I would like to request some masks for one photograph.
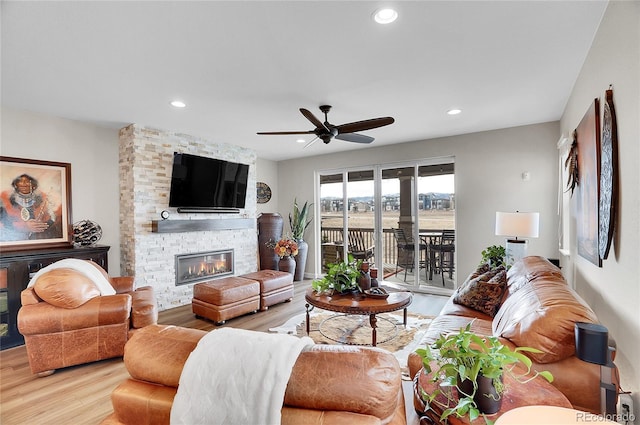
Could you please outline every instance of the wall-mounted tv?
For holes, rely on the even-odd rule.
[[[211,158],[182,153],[174,152],[169,204],[170,207],[198,209],[204,209],[245,208],[249,165]]]

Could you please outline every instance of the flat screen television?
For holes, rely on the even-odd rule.
[[[211,158],[182,153],[174,152],[169,202],[169,206],[190,209],[205,209],[245,208],[249,165]]]

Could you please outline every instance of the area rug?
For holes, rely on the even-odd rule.
[[[377,347],[387,350],[394,354],[400,364],[404,374],[408,373],[407,366],[408,355],[420,347],[420,342],[428,329],[433,317],[409,313],[406,328],[404,327],[402,311],[377,315]],[[372,329],[369,322],[369,316],[336,314],[328,312],[312,312],[310,318],[310,336],[317,344],[344,344],[370,346],[372,339]],[[306,333],[305,313],[293,317],[281,326],[269,329],[272,332],[287,333],[305,337]]]

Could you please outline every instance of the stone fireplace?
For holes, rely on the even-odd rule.
[[[175,256],[176,285],[194,284],[200,282],[228,275],[234,275],[233,249],[230,250],[212,251],[193,254],[180,254]]]
[[[256,187],[256,153],[248,149],[179,133],[144,127],[132,124],[120,130],[119,154],[120,172],[120,209],[121,275],[135,276],[136,286],[153,285],[160,311],[175,307],[190,304],[193,294],[193,286],[197,280],[190,279],[182,284],[176,285],[176,276],[181,273],[177,268],[176,255],[189,256],[209,252],[231,251],[232,258],[227,265],[233,268],[230,274],[239,275],[257,271],[256,193],[248,190],[245,207],[239,214],[205,213],[179,213],[168,205],[174,151],[233,161],[249,165],[248,187]],[[187,229],[180,229],[173,220],[194,223],[215,223],[210,226],[191,226]],[[170,230],[154,231],[152,221],[161,221]],[[162,220],[159,214],[166,209],[170,214],[168,219]]]

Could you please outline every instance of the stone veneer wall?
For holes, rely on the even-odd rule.
[[[121,274],[135,276],[136,286],[150,285],[154,288],[160,311],[191,303],[193,285],[175,286],[175,255],[234,248],[235,265],[235,276],[257,270],[257,257],[256,202],[255,189],[256,177],[256,156],[253,151],[233,145],[215,143],[188,135],[148,128],[132,124],[120,130],[119,137],[121,269]],[[159,220],[161,211],[166,209],[172,213],[170,219],[221,219],[238,218],[238,214],[205,214],[199,213],[179,214],[168,206],[173,156],[174,151],[227,160],[249,165],[248,189],[245,209],[241,210],[240,217],[253,219],[253,227],[245,229],[188,232],[180,233],[152,233],[151,220]]]

